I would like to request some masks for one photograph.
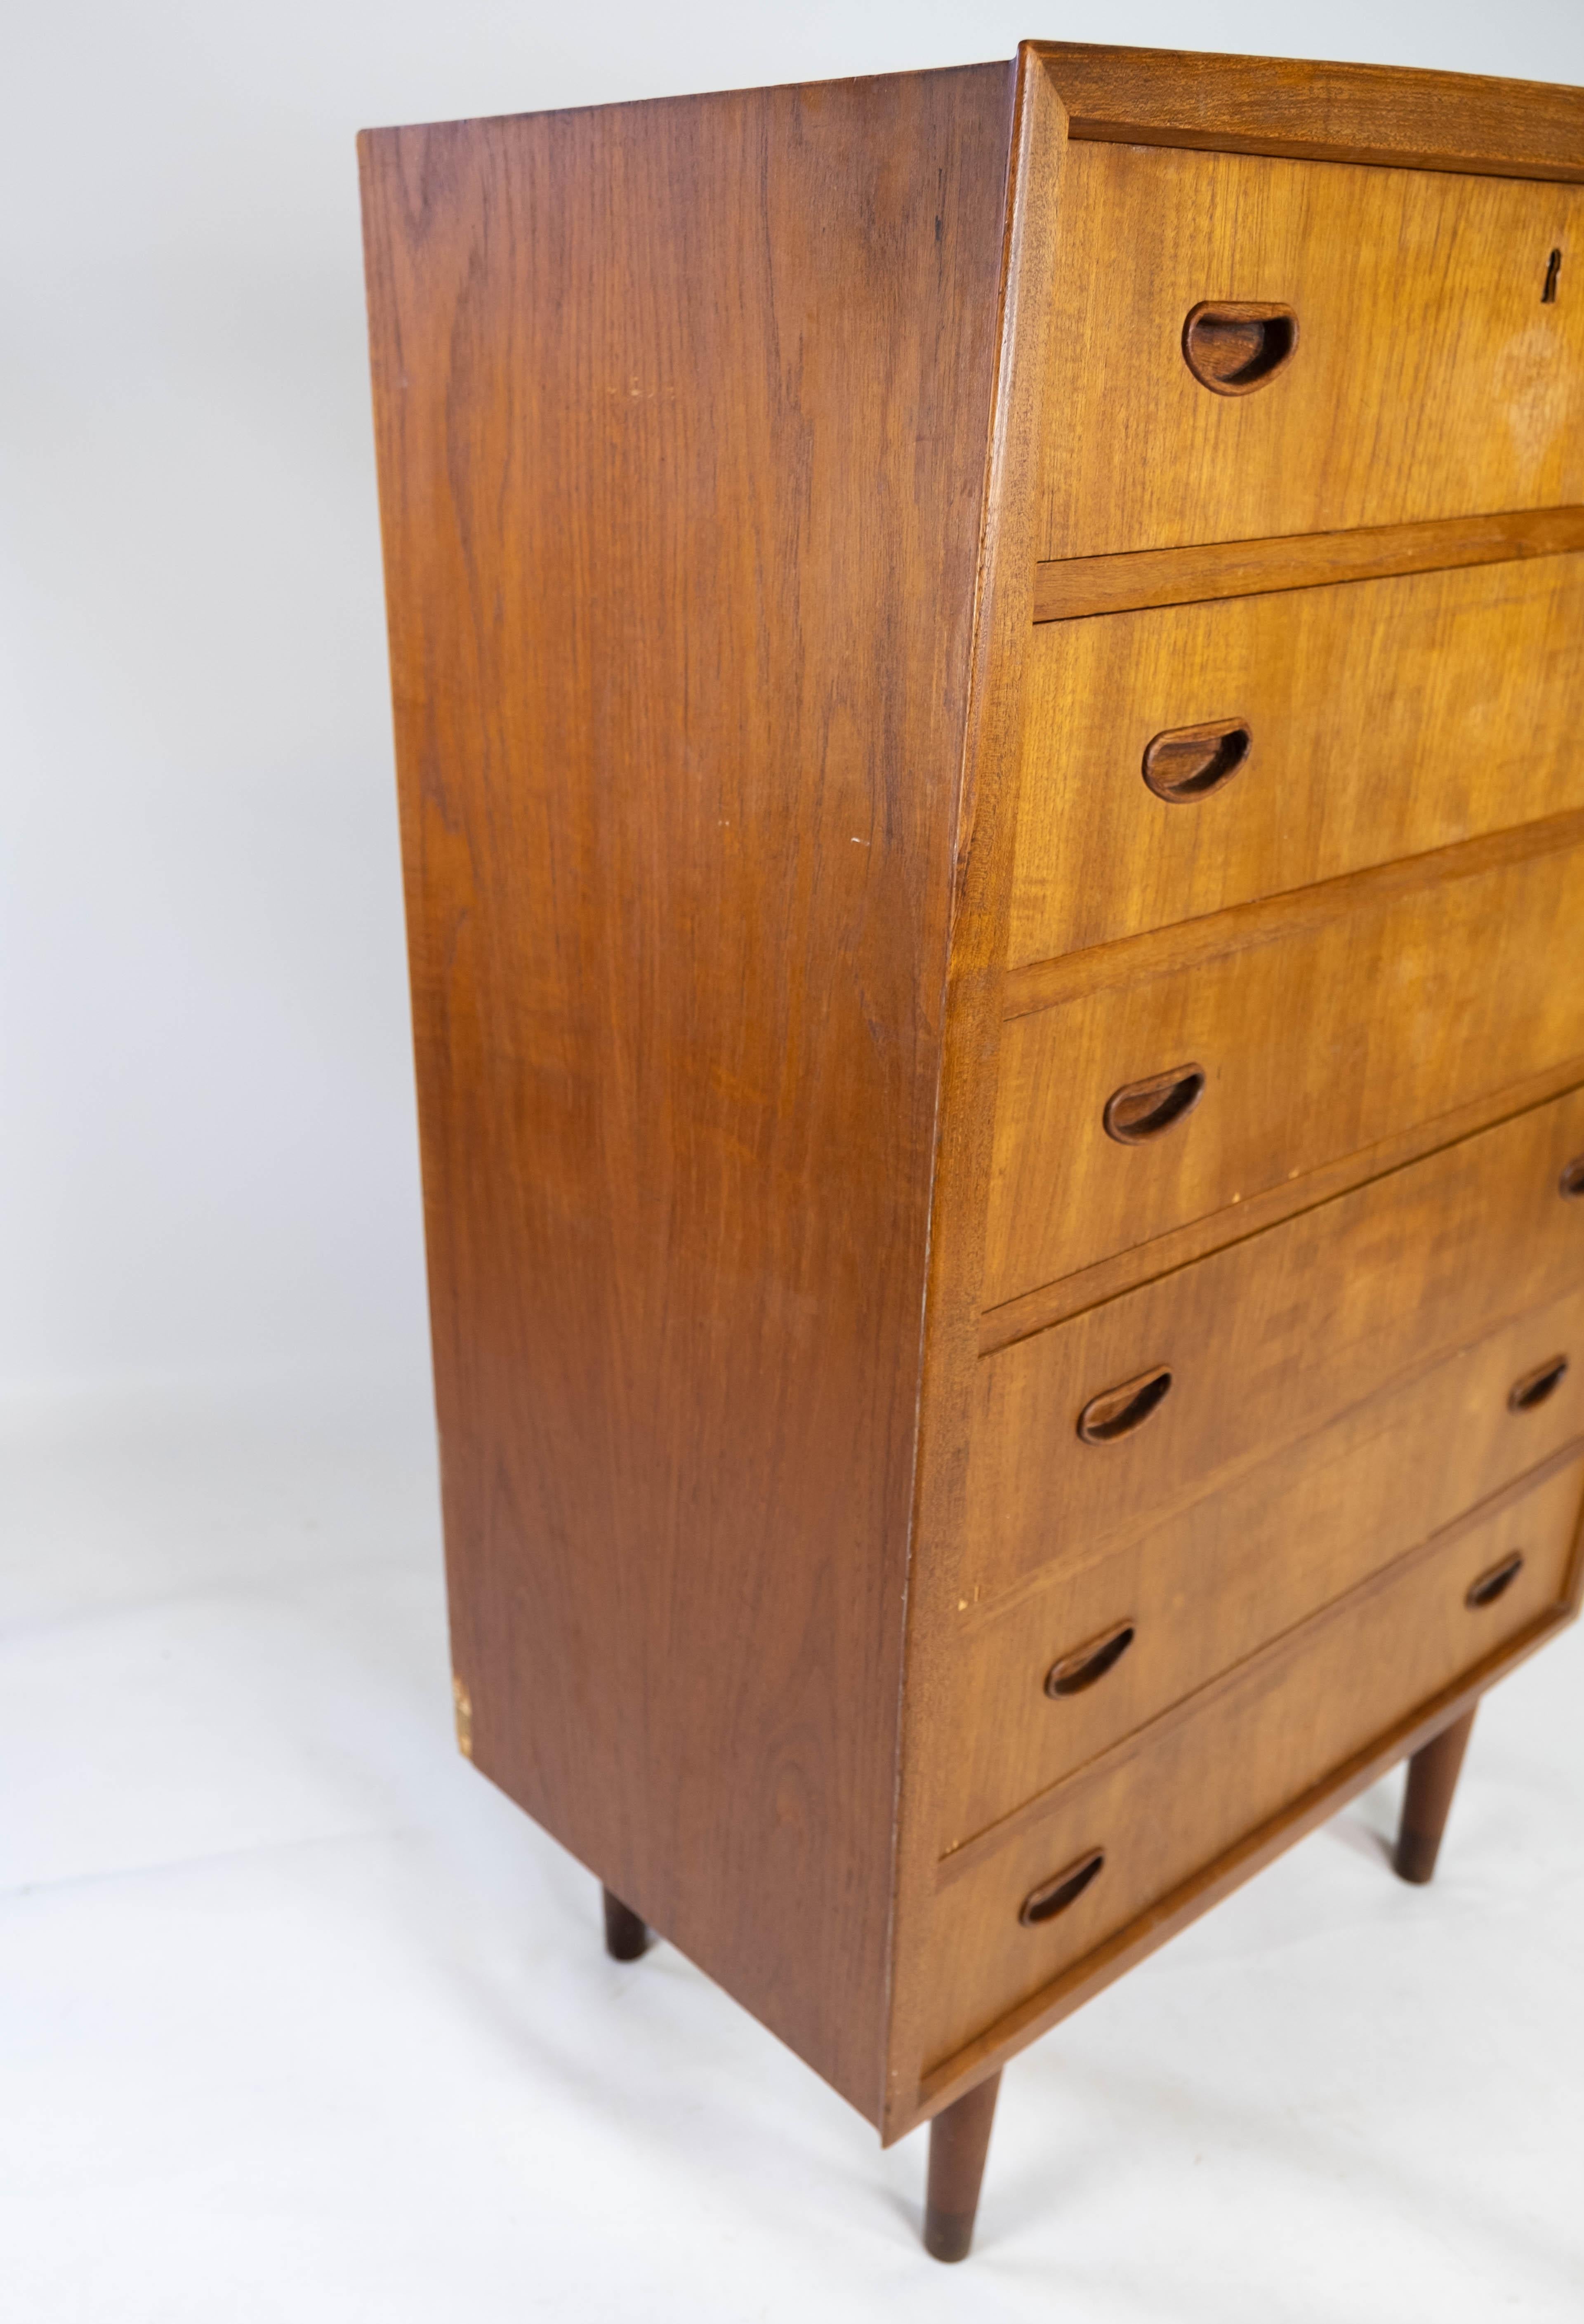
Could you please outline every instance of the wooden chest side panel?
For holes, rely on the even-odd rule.
[[[879,2107],[903,1609],[949,913],[1003,258],[1012,68],[1008,66],[369,134],[361,147],[454,1655],[479,1766],[867,2114]]]

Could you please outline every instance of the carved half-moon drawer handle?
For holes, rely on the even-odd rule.
[[[1033,1890],[1024,1902],[1018,1918],[1024,1926],[1038,1926],[1049,1922],[1072,1905],[1099,1874],[1106,1861],[1103,1849],[1093,1849],[1077,1862]]]
[[[1128,1621],[1058,1660],[1047,1673],[1043,1691],[1053,1699],[1070,1697],[1085,1692],[1114,1668],[1134,1641],[1136,1625]]]
[[[1202,1067],[1190,1064],[1122,1086],[1109,1097],[1103,1111],[1103,1128],[1109,1138],[1125,1145],[1142,1144],[1160,1136],[1191,1112],[1204,1093],[1207,1078]]]
[[[1259,302],[1207,301],[1195,306],[1185,319],[1181,347],[1190,370],[1203,385],[1220,395],[1244,395],[1266,385],[1288,365],[1298,346],[1298,320],[1289,306]]]
[[[1559,1180],[1559,1192],[1564,1199],[1584,1199],[1584,1154],[1569,1162]]]
[[[1524,1553],[1515,1551],[1476,1579],[1466,1593],[1466,1605],[1477,1610],[1491,1604],[1502,1596],[1517,1577],[1524,1563]]]
[[[1237,719],[1213,722],[1162,732],[1152,739],[1144,752],[1143,779],[1154,795],[1170,804],[1192,804],[1218,791],[1246,762],[1252,745],[1252,733],[1246,723]]]
[[[1078,1434],[1084,1442],[1099,1443],[1113,1442],[1135,1431],[1157,1410],[1173,1384],[1171,1368],[1157,1367],[1092,1397],[1082,1409],[1078,1421]]]
[[[1538,1366],[1514,1383],[1508,1397],[1508,1408],[1516,1414],[1533,1411],[1546,1402],[1561,1384],[1569,1369],[1569,1360],[1566,1355],[1559,1355]]]

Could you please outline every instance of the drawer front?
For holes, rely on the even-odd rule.
[[[1008,954],[1012,965],[1054,957],[1584,806],[1584,555],[1571,555],[1039,625],[1029,646],[1024,745]],[[1209,726],[1225,734],[1158,748],[1151,767],[1168,789],[1187,778],[1187,795],[1163,798],[1145,786],[1144,754],[1159,738]]]
[[[1490,1518],[1467,1526],[1362,1590],[1289,1640],[1031,1807],[1007,1827],[948,1858],[941,1867],[931,1937],[940,2010],[931,2054],[941,2061],[1280,1812],[1565,1598],[1584,1467],[1575,1462]],[[1019,1920],[1025,1902],[1100,1854],[1103,1865],[1065,1909],[1030,1926]]]
[[[1070,145],[1063,156],[1040,555],[1051,558],[1524,509],[1584,502],[1584,302],[1575,293],[1584,192],[1571,186],[1093,143]],[[1262,321],[1218,312],[1230,303],[1289,310],[1296,337],[1275,313]],[[1553,248],[1566,256],[1553,302],[1542,299]],[[1242,378],[1215,374],[1241,355]]]
[[[953,1749],[942,1805],[941,1845],[957,1846],[1315,1613],[1474,1508],[1584,1438],[1584,1287],[1377,1396],[1139,1536],[1096,1555],[1074,1548],[996,1608],[965,1608],[954,1687]],[[1023,1555],[1036,1560],[1051,1530],[1045,1510]]]
[[[1380,1391],[1584,1281],[1584,1091],[1575,1091],[980,1360],[969,1475],[966,1595],[1006,1587],[1033,1567],[1132,1536]],[[1123,1393],[1165,1372],[1171,1384]]]
[[[1584,983],[1575,973],[1577,931],[1584,922],[1584,817],[1570,816],[1480,843],[1451,858],[1422,859],[1144,940],[1123,959],[1098,952],[1064,966],[1107,981],[1007,1023],[1003,1039],[983,1296],[991,1305],[1071,1273],[1545,1071],[1584,1057]],[[1469,872],[1468,858],[1547,847]],[[1182,1089],[1196,1101],[1174,1115],[1172,1091]],[[1118,1104],[1138,1109],[1133,1121],[1116,1120]]]

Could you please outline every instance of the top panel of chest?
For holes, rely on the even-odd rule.
[[[1062,161],[1039,557],[1051,559],[1574,504],[1584,493],[1584,186],[1156,146],[1079,143]]]

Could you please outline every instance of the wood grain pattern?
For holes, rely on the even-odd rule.
[[[1584,548],[1584,509],[1561,508],[1444,519],[1414,523],[1042,561],[1035,567],[1034,620],[1039,624],[1098,615],[1558,555]]]
[[[1026,42],[1019,56],[1000,358],[981,570],[983,576],[953,928],[944,1002],[944,1061],[920,1400],[912,1563],[909,1582],[894,1871],[891,1999],[883,2139],[891,2143],[917,2121],[918,2043],[931,1995],[930,1931],[944,1712],[949,1683],[949,1609],[966,1517],[968,1459],[977,1388],[977,1316],[993,1134],[991,1093],[1002,1024],[1002,965],[1015,824],[1024,650],[1030,632],[1033,559],[1063,118],[1049,78]]]
[[[1404,1546],[1533,1466],[1584,1428],[1584,1383],[1574,1368],[1543,1407],[1517,1415],[1508,1408],[1507,1389],[1545,1354],[1584,1345],[1584,1289],[1576,1285],[1483,1334],[1459,1339],[1422,1366],[1283,1438],[1269,1452],[1172,1499],[1163,1520],[1153,1513],[1074,1535],[1046,1492],[1033,1455],[1025,1484],[1015,1483],[1019,1463],[981,1471],[973,1531],[966,1545],[953,1628],[959,1645],[1007,1622],[1026,1641],[1050,1623],[1071,1639],[1098,1633],[1123,1616],[1147,1572],[1172,1563],[1229,1573],[1225,1595],[1239,1603],[1217,1609],[1232,1638],[1272,1636],[1272,1594],[1303,1586],[1301,1571],[1315,1559],[1356,1580],[1377,1563],[1376,1534]],[[1352,1537],[1326,1545],[1326,1508],[1349,1512],[1339,1526]]]
[[[619,1950],[667,1935],[893,2137],[968,2092],[980,2129],[998,2061],[1301,1829],[1390,1748],[1413,1748],[1568,1612],[1584,1361],[1524,1411],[1509,1398],[1584,1330],[1584,1207],[1558,1190],[1584,1153],[1584,1088],[1519,1115],[1584,1060],[1540,941],[1576,919],[1584,806],[1551,704],[1578,687],[1584,535],[1580,306],[1547,262],[1584,215],[1579,98],[1447,79],[1024,45],[1017,65],[371,134],[361,150],[459,1724],[475,1760],[596,1873]],[[1153,854],[1117,785],[1116,726],[1172,696],[1132,758],[1157,733],[1248,715],[1192,689],[1240,678],[1257,714],[1233,779]],[[1085,1314],[981,1360],[981,1333],[1026,1329],[1051,1285],[979,1308],[1051,1260],[1028,1187],[993,1213],[998,1079],[1082,1224],[1051,1246]],[[1119,1627],[1120,1591],[1141,1621],[1093,1686],[1024,1713],[1042,1666]],[[1206,588],[1242,605],[1034,629],[1039,610]],[[1101,1094],[1099,1136],[1139,1197],[1118,1206],[1086,1146],[1095,1056],[1137,1049]],[[936,2246],[964,2247],[978,2129],[937,2190]],[[1348,1056],[1361,987],[1391,971],[1416,992]],[[1009,1950],[1001,1889],[1029,1850],[1042,1902]],[[1103,1297],[1210,1236],[1240,1240],[1175,1274]],[[1098,1860],[1080,1803],[1121,1803]],[[1248,158],[1252,142],[1389,167]],[[1541,1545],[1508,1576],[1521,1516]],[[1157,752],[1163,790],[1198,761]],[[1024,752],[1026,668],[1042,691]]]
[[[984,1360],[968,1491],[973,1579],[990,1589],[1018,1579],[1017,1559],[1040,1545],[1040,1563],[1098,1548],[1181,1508],[1386,1387],[1584,1280],[1584,1204],[1560,1197],[1559,1174],[1584,1145],[1584,1091],[1485,1132]],[[1094,1394],[1164,1363],[1175,1375],[1172,1393],[1137,1434],[1102,1447],[1079,1442],[1076,1417]]]
[[[1423,1610],[1403,1626],[1421,1635],[1440,1629],[1447,1675],[1428,1695],[1409,1695],[1410,1702],[1433,1702],[1502,1641],[1496,1627],[1457,1621],[1456,1612],[1481,1614],[1505,1600],[1509,1616],[1515,1608],[1511,1591],[1487,1600],[1479,1586],[1494,1569],[1515,1568],[1539,1597],[1526,1619],[1509,1625],[1515,1636],[1540,1615],[1566,1609],[1578,1561],[1584,1449],[1574,1444],[1478,1508],[1468,1511],[1266,1650],[1223,1674],[1069,1779],[1023,1803],[992,1827],[939,1858],[936,1887],[943,1892],[1020,1845],[1028,1833],[1039,1832],[1079,1792],[1200,1725],[1209,1711],[1251,1685],[1257,1691],[1280,1672],[1294,1702],[1313,1692],[1342,1694],[1346,1689],[1311,1685],[1306,1668],[1311,1648],[1342,1632],[1361,1636],[1360,1616],[1376,1617],[1386,1603],[1418,1603]],[[1399,1642],[1394,1624],[1373,1618],[1372,1661],[1385,1665]],[[1402,1711],[1370,1730],[1401,1722]],[[1541,1590],[1535,1569],[1542,1569],[1548,1587]],[[1472,1637],[1478,1649],[1472,1657],[1465,1642]],[[1055,1860],[1065,1860],[1063,1851],[1046,1851]]]
[[[1584,1056],[1584,991],[1569,970],[1574,932],[1584,919],[1584,814],[1302,890],[1290,907],[1260,905],[1052,965],[1078,979],[1085,960],[1125,954],[1078,997],[1015,1019],[1004,1038],[986,1268],[986,1301],[990,1306],[1376,1143],[1398,1125],[1433,1121],[1484,1093]],[[1144,1143],[1122,1147],[1103,1126],[1107,1100],[1118,1086],[1190,1062],[1206,1076],[1202,1101]]]
[[[912,2104],[912,2121],[926,2120],[1115,1982],[1433,1738],[1494,1685],[1577,1618],[1579,1551],[1576,1547],[1568,1603],[1539,1618],[1425,1703],[1376,1737],[1304,1793],[1204,1864],[1150,1908],[1064,1972],[994,2020],[962,2047],[922,2073]]]
[[[1040,557],[1050,559],[1584,503],[1584,300],[1541,304],[1550,249],[1580,244],[1584,190],[1560,185],[1330,167],[1228,154],[1090,144],[1072,149],[1065,179]],[[1179,346],[1185,316],[1203,298],[1282,300],[1299,314],[1299,354],[1270,388],[1238,399],[1209,393],[1190,374]]]
[[[1578,1290],[1351,1409],[1163,1521],[1101,1547],[1070,1540],[1054,1560],[1041,1560],[1059,1526],[1051,1512],[1024,1505],[1029,1536],[1014,1545],[983,1539],[986,1576],[964,1583],[951,1732],[956,1738],[940,1829],[942,1847],[955,1846],[1063,1777],[1231,1665],[1260,1650],[1438,1530],[1584,1436],[1584,1291]],[[1053,1700],[1043,1692],[1046,1674],[1083,1642],[1113,1636],[1125,1625],[1134,1635],[1109,1671],[1081,1692]],[[1507,1409],[1508,1388],[1537,1356],[1566,1349],[1575,1355],[1566,1383],[1539,1409],[1517,1416]],[[990,1599],[989,1578],[1022,1570],[1024,1582]]]
[[[1429,1122],[1394,1130],[1380,1141],[1152,1240],[1113,1254],[1088,1268],[984,1311],[979,1321],[979,1352],[987,1355],[1119,1297],[1150,1279],[1171,1274],[1376,1179],[1401,1170],[1440,1149],[1506,1121],[1568,1093],[1579,1081],[1576,1060],[1515,1084]]]
[[[471,1696],[477,1764],[873,2119],[881,2103],[902,1624],[947,949],[996,350],[1013,78],[990,68],[371,134],[362,155],[454,1654]]]
[[[1204,1864],[1149,1908],[1064,1972],[986,2025],[975,2037],[921,2075],[913,2118],[922,2122],[959,2098],[1149,1956],[1443,1731],[1450,1722],[1476,1710],[1487,1692],[1578,1618],[1571,1604],[1546,1613],[1418,1710],[1374,1738],[1304,1794]]]
[[[1578,1460],[1491,1516],[1463,1522],[1280,1645],[944,1860],[934,1941],[939,1969],[935,2061],[963,2048],[984,2025],[1033,1995],[1409,1713],[1511,1638],[1565,1604],[1584,1475]],[[1106,1850],[1105,1868],[1065,1914],[1041,1928],[1019,1924],[1021,1900],[1053,1870],[1095,1848]],[[1465,1596],[1474,1577],[1515,1547],[1525,1553],[1518,1580],[1492,1607],[1471,1609]]]
[[[1574,556],[1145,613],[1041,629],[1031,647],[1008,961],[1014,968],[1584,807],[1584,754],[1579,748],[1579,704],[1584,696],[1584,556]],[[1161,731],[1237,716],[1253,738],[1246,758],[1222,789],[1181,806],[1154,798],[1140,776],[1146,746]]]
[[[1061,93],[1071,140],[1163,145],[1539,179],[1584,180],[1584,91],[1544,83],[1366,65],[1064,43],[1038,43],[1034,50]]]
[[[1358,911],[1405,906],[1438,888],[1482,878],[1573,851],[1584,828],[1584,811],[1575,809],[1529,824],[1509,826],[1449,847],[1386,863],[1107,944],[1008,969],[1003,982],[1003,1006],[1008,1019],[1030,1016],[1095,994],[1125,991],[1141,981],[1209,965],[1236,953],[1283,946],[1312,938]]]

